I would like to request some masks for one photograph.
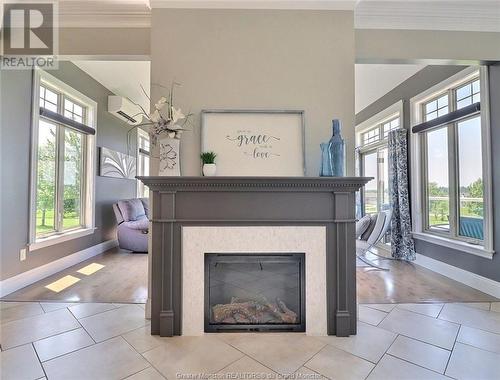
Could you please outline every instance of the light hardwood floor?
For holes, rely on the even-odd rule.
[[[147,298],[147,254],[133,254],[123,250],[113,249],[18,291],[7,296],[2,300],[22,301],[96,302],[133,303],[145,303]],[[498,299],[412,263],[381,260],[381,265],[388,266],[391,270],[387,272],[361,266],[357,267],[357,291],[359,303],[395,303],[486,302],[494,302]],[[66,276],[72,276],[80,279],[76,283],[59,292],[55,292],[46,288],[50,284]],[[93,263],[104,265],[101,269],[90,275],[80,274],[79,270]]]
[[[499,301],[496,298],[470,287],[410,262],[379,259],[373,255],[367,254],[367,258],[379,265],[390,269],[390,271],[383,271],[362,265],[357,267],[357,295],[359,303],[424,303],[437,302],[484,302]]]
[[[3,300],[24,301],[50,301],[73,302],[104,302],[127,303],[145,303],[147,299],[147,275],[148,259],[147,254],[133,254],[128,251],[115,248],[81,263],[15,292],[3,298]],[[67,276],[71,276],[79,279],[79,281],[58,292],[52,291],[46,287]],[[89,267],[90,272],[94,267],[104,266],[92,274],[83,274],[78,271],[93,264],[100,264]]]

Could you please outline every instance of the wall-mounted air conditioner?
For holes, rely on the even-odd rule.
[[[138,124],[142,121],[142,115],[138,115],[141,111],[139,107],[126,98],[119,96],[112,95],[114,96],[108,96],[108,112],[125,121],[129,124],[133,125]]]

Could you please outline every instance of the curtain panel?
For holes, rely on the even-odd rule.
[[[404,129],[398,129],[390,132],[388,138],[389,164],[389,186],[390,200],[392,209],[391,232],[391,253],[394,258],[403,260],[412,261],[416,259],[416,255],[411,230],[411,218],[409,196],[408,157],[408,131]]]

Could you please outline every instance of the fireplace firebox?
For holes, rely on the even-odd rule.
[[[268,254],[205,253],[205,332],[232,331],[286,331],[305,332],[305,257],[304,253]]]

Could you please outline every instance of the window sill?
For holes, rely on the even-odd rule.
[[[486,258],[491,260],[493,257],[494,251],[485,249],[484,247],[477,245],[470,244],[466,242],[451,239],[426,233],[418,232],[413,232],[412,234],[415,239],[420,240],[454,249],[463,252],[475,255],[481,257]]]
[[[33,243],[29,244],[29,250],[33,251],[47,247],[67,241],[89,235],[93,234],[96,228],[83,228],[64,233],[50,236],[45,238],[40,239]]]

